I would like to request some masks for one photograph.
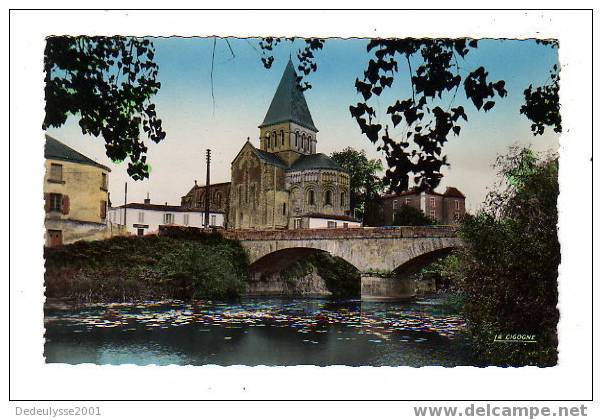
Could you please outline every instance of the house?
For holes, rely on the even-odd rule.
[[[387,225],[393,225],[394,214],[403,206],[408,206],[413,207],[421,211],[429,218],[439,223],[450,225],[458,224],[465,215],[465,195],[454,187],[447,187],[444,193],[438,193],[433,190],[419,191],[415,188],[396,194],[386,194],[380,197],[381,216],[382,224]]]
[[[200,228],[204,226],[204,220],[205,216],[204,209],[164,204],[151,204],[150,200],[147,196],[143,203],[130,203],[109,209],[109,223],[110,229],[125,227],[128,233],[139,236],[158,233],[160,225],[174,225],[194,227]],[[224,212],[215,210],[211,210],[209,216],[209,223],[210,227],[225,227]]]
[[[50,136],[46,135],[44,154],[45,158],[44,194],[45,218],[45,246],[58,246],[81,240],[90,240],[103,239],[109,236],[106,217],[107,212],[109,177],[110,168],[98,163]]]
[[[360,226],[360,222],[350,216],[350,174],[328,156],[317,152],[317,130],[302,90],[298,86],[297,77],[292,61],[289,60],[264,119],[259,126],[259,148],[247,140],[231,164],[231,182],[229,186],[228,227],[236,229],[289,229],[323,227],[347,227]]]

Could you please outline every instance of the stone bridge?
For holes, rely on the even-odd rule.
[[[285,230],[228,230],[223,232],[225,237],[239,240],[248,253],[252,270],[264,272],[276,272],[298,259],[309,254],[322,251],[341,258],[353,265],[361,274],[361,300],[392,300],[410,297],[414,295],[414,285],[408,277],[426,265],[462,245],[458,237],[456,228],[448,226],[434,227],[364,228],[336,229],[307,229]]]

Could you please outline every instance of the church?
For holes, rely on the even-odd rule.
[[[264,119],[259,126],[259,147],[255,147],[248,139],[232,162],[227,217],[227,227],[237,229],[281,229],[359,227],[361,223],[350,216],[350,175],[334,161],[324,154],[317,152],[317,128],[314,123],[302,90],[298,87],[297,76],[292,61],[289,60]]]

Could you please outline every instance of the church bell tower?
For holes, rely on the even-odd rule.
[[[275,154],[289,166],[293,164],[301,155],[316,154],[316,135],[318,130],[315,126],[302,90],[298,86],[297,76],[292,61],[289,59],[276,91],[260,128],[260,149]]]

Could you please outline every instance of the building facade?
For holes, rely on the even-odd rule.
[[[108,218],[109,230],[113,231],[125,228],[129,234],[141,236],[149,234],[157,234],[159,230],[159,225],[175,225],[202,228],[205,223],[205,214],[203,209],[188,207],[163,204],[151,204],[148,198],[142,203],[129,203],[125,205],[110,208]],[[224,212],[214,211],[210,211],[209,218],[209,223],[210,227],[223,228],[225,225]]]
[[[383,225],[392,225],[395,213],[403,206],[410,206],[422,211],[423,214],[439,223],[449,225],[454,225],[459,223],[465,215],[465,195],[456,188],[452,187],[447,187],[444,193],[438,193],[432,190],[419,192],[415,189],[411,189],[398,194],[386,194],[381,197],[380,201],[382,214],[381,219]]]
[[[107,228],[107,216],[109,177],[110,169],[87,157],[50,136],[46,134],[45,151],[44,200],[45,204],[45,246],[58,246],[81,240],[90,240],[103,239],[109,236],[109,232]]]
[[[317,131],[303,93],[298,87],[296,74],[291,60],[289,60],[260,129],[259,148],[255,147],[248,139],[232,163],[228,215],[228,227],[239,229],[281,229],[310,228],[315,226],[338,227],[357,227],[361,223],[350,216],[349,174],[328,156],[317,152]]]
[[[230,187],[230,182],[225,182],[223,183],[211,184],[209,188],[210,200],[210,210],[226,214],[229,205]],[[205,197],[207,193],[207,186],[202,186],[198,185],[195,179],[194,185],[185,196],[181,196],[181,206],[185,208],[196,208],[205,209]]]

